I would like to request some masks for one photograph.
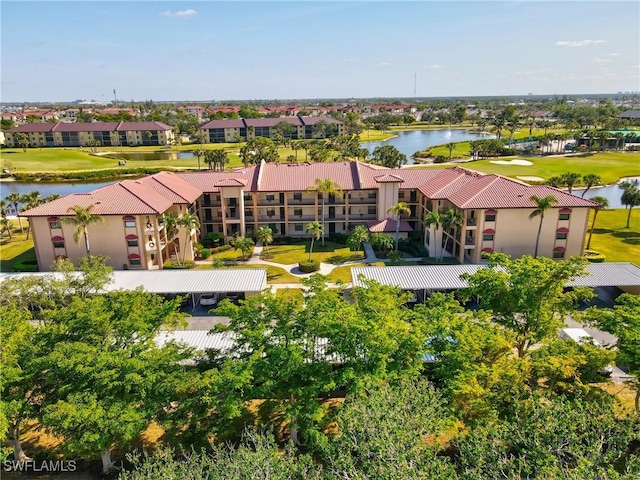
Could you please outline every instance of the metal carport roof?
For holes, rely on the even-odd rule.
[[[266,269],[255,269],[176,270],[164,270],[114,271],[112,275],[112,281],[106,286],[105,291],[122,290],[133,290],[141,286],[146,292],[165,294],[209,293],[240,292],[260,292],[267,287],[267,276]],[[63,278],[62,274],[55,272],[41,272],[39,273],[0,274],[0,282],[13,276],[53,276],[59,279]]]
[[[487,265],[469,264],[465,265],[436,265],[414,266],[364,267],[354,267],[351,271],[354,288],[366,286],[359,278],[361,274],[366,279],[371,279],[385,285],[392,285],[397,286],[404,290],[446,290],[466,288],[467,284],[460,279],[460,275],[464,273],[474,274],[479,268],[487,268]],[[589,274],[568,282],[567,286],[586,286],[590,287],[609,286],[623,287],[640,286],[640,267],[632,263],[615,263],[592,263],[587,266]]]

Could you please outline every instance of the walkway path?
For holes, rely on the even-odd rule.
[[[378,259],[370,243],[364,243],[364,248],[365,256],[362,260],[349,261],[336,264],[326,263],[322,262],[318,271],[311,273],[302,273],[299,269],[298,264],[283,264],[260,259],[264,248],[261,242],[257,242],[250,258],[245,262],[224,262],[228,265],[242,265],[246,264],[271,266],[281,268],[293,275],[300,278],[307,278],[311,276],[315,273],[319,273],[323,275],[328,275],[336,268],[341,266],[358,265],[363,263],[384,262],[388,262],[388,259]],[[300,284],[271,284],[275,289],[282,288],[300,288]],[[195,264],[209,264],[210,260],[199,260]],[[418,261],[422,259],[403,259],[410,261]]]

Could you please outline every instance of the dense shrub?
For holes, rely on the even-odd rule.
[[[437,155],[434,159],[434,163],[444,163],[447,161],[447,157],[443,155]]]
[[[165,262],[164,263],[164,269],[191,269],[195,267],[195,262],[191,261],[186,261],[182,263],[179,263],[175,261],[167,261]]]
[[[342,233],[334,232],[329,234],[329,239],[334,242],[339,244],[346,245],[349,235]]]
[[[319,270],[320,266],[320,262],[317,260],[311,259],[313,260],[306,260],[302,262],[299,263],[299,268],[301,272],[306,273],[311,273]]]
[[[221,245],[221,246],[210,249],[210,254],[213,254],[222,252],[227,251],[232,249],[232,246],[227,244],[228,245]]]
[[[594,250],[585,250],[584,252],[584,256],[589,262],[594,263],[603,263],[606,259],[606,257],[600,253]]]
[[[125,168],[98,170],[49,172],[18,172],[14,173],[14,178],[18,181],[26,182],[30,181],[53,182],[64,180],[113,180],[118,178],[136,176],[142,176],[156,173],[166,171],[167,167],[146,167],[144,168]]]
[[[13,270],[16,272],[38,272],[38,266],[36,260],[24,260],[26,261],[17,262],[12,265]]]
[[[201,258],[206,259],[211,255],[211,249],[207,248],[203,248],[200,250],[200,254]]]

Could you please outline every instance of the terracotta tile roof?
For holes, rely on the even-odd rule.
[[[53,127],[57,124],[49,123],[28,123],[8,130],[6,131],[13,133],[30,133],[45,132],[49,132],[53,130]]]
[[[441,170],[429,169],[403,168],[399,169],[391,169],[381,166],[363,163],[358,163],[358,169],[362,186],[361,188],[370,189],[374,189],[378,188],[375,178],[384,175],[394,175],[404,180],[400,187],[403,189],[416,189],[430,180],[438,174]]]
[[[247,126],[260,127],[273,127],[279,123],[284,122],[297,126],[303,125],[299,117],[279,117],[277,118],[248,118],[243,120]]]
[[[209,171],[205,171],[189,173],[175,173],[178,177],[203,192],[219,192],[220,190],[217,184],[222,181],[228,179],[237,179],[241,181],[246,181],[247,191],[256,191],[257,177],[259,172],[257,166],[250,166],[252,167],[242,168],[232,171],[219,172]]]
[[[374,177],[375,183],[400,183],[404,182],[404,179],[399,177],[399,176],[391,174],[387,174],[383,175]]]
[[[344,123],[331,117],[327,116],[319,116],[315,117],[303,116],[304,117],[299,117],[304,125],[312,126],[316,124],[321,121],[323,121],[329,124],[339,124]]]
[[[296,191],[303,191],[314,185],[316,179],[330,178],[335,182],[340,185],[343,190],[352,190],[360,188],[358,178],[356,162],[326,162],[328,163],[295,164],[263,163],[261,167],[260,183],[256,191],[273,192]]]
[[[52,131],[59,132],[73,132],[118,131],[122,132],[127,131],[164,131],[171,130],[172,127],[161,122],[101,122],[73,123],[57,122],[56,124],[48,123],[26,124],[8,131],[17,133],[44,132]]]
[[[172,127],[162,122],[156,121],[150,121],[148,122],[121,122],[117,129],[119,131],[165,131],[172,130]]]
[[[394,219],[388,218],[381,221],[371,221],[367,222],[367,226],[370,232],[375,233],[395,233],[396,229],[396,220]],[[400,232],[412,232],[413,228],[404,220],[401,219],[399,229]]]
[[[480,173],[457,167],[437,171],[437,174],[418,188],[423,194],[432,199],[440,199],[447,198],[447,196],[474,178],[483,175]]]
[[[63,132],[87,132],[106,131],[113,132],[118,130],[120,122],[99,122],[77,123],[64,123],[60,122],[55,125],[54,131]]]
[[[220,119],[216,120],[212,120],[200,126],[199,129],[210,129],[233,128],[244,128],[245,125],[242,119]]]
[[[224,187],[228,186],[235,187],[246,187],[247,183],[248,183],[246,179],[232,178],[228,178],[220,181],[215,184],[215,186],[220,187]]]
[[[145,185],[151,187],[163,196],[171,200],[173,204],[191,204],[202,195],[203,192],[186,181],[174,173],[168,172],[162,172],[138,180]]]
[[[172,202],[150,188],[141,184],[137,181],[124,181],[103,187],[88,193],[68,195],[21,213],[23,217],[58,216],[68,216],[70,207],[78,205],[86,208],[90,205],[96,205],[91,212],[102,215],[129,215],[162,214],[172,206]]]
[[[529,198],[534,195],[541,197],[553,194],[559,202],[553,206],[557,208],[568,207],[592,207],[596,205],[593,201],[582,198],[552,187],[541,185],[532,186],[518,181],[492,174],[477,177],[468,182],[448,197],[451,202],[460,208],[472,209],[477,208],[535,208],[536,204]]]

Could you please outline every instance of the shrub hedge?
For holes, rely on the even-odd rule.
[[[210,249],[210,254],[220,253],[221,252],[227,251],[232,249],[232,246],[227,244],[225,245],[224,245]]]
[[[585,250],[584,252],[584,256],[589,262],[594,263],[603,263],[606,259],[606,257],[599,252],[598,252],[594,250]]]
[[[179,263],[175,261],[167,261],[165,262],[164,263],[164,269],[191,269],[195,267],[195,262],[191,261],[186,261],[183,263]]]
[[[38,266],[36,260],[26,260],[22,261],[11,264],[14,272],[38,272]]]
[[[320,266],[320,262],[317,260],[313,259],[311,260],[307,260],[299,263],[299,268],[301,272],[306,273],[311,273],[319,270]]]

